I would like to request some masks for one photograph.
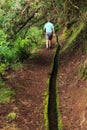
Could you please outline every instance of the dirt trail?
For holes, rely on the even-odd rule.
[[[60,63],[59,76],[59,86],[60,104],[60,109],[61,115],[63,126],[63,130],[87,130],[87,80],[82,79],[78,74],[79,65],[86,59],[87,55],[84,55],[79,52],[76,53],[76,54],[67,58],[66,54],[65,56],[65,60],[62,56],[60,59]]]
[[[4,105],[0,103],[0,130],[45,130],[44,119],[43,111],[44,109],[44,103],[43,105],[44,99],[44,93],[46,92],[47,88],[47,83],[46,85],[47,80],[49,77],[51,72],[51,68],[52,60],[54,53],[53,49],[49,50],[45,50],[45,48],[43,48],[40,52],[38,56],[37,56],[32,60],[27,60],[23,69],[16,71],[11,73],[11,79],[8,79],[8,81],[6,81],[6,86],[11,87],[16,93],[15,99],[13,103]],[[82,62],[86,59],[87,55],[84,55],[78,52],[79,53],[75,53],[75,55],[68,57],[66,56],[68,55],[64,55],[60,57],[60,64],[58,78],[58,85],[60,101],[59,104],[60,111],[63,125],[63,130],[87,130],[87,84],[87,80],[81,79],[79,75],[78,74],[78,68],[81,63]],[[13,111],[16,112],[18,118],[13,121],[7,121],[5,117],[8,113]]]
[[[27,60],[25,64],[24,68],[18,71],[14,72],[11,73],[11,79],[7,81],[7,85],[13,89],[14,91],[15,89],[16,94],[14,103],[6,105],[5,104],[5,109],[2,104],[0,107],[0,119],[1,117],[0,124],[0,130],[13,130],[13,123],[14,125],[14,130],[45,130],[44,115],[44,95],[48,88],[47,83],[47,79],[49,78],[51,71],[52,60],[54,55],[54,53],[53,49],[47,50],[44,47],[40,52],[38,56],[31,60]],[[9,122],[6,121],[5,116],[12,111],[16,112],[18,116],[16,120]]]

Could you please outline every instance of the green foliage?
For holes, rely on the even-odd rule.
[[[79,23],[78,25],[74,25],[69,29],[65,29],[62,36],[63,36],[64,39],[67,40],[67,43],[62,50],[63,51],[64,51],[69,47],[71,46],[73,42],[75,42],[80,33],[81,33],[82,29],[84,29],[85,24],[83,23]],[[72,46],[71,49],[73,49]]]
[[[0,91],[0,103],[4,103],[3,104],[12,102],[12,98],[15,94],[15,92],[9,88],[1,88]]]
[[[62,130],[62,125],[61,114],[58,109],[58,129],[61,130]],[[58,106],[59,106],[59,105],[58,104]]]
[[[70,44],[74,41],[75,41],[75,40],[80,33],[84,27],[84,23],[81,23],[76,27],[77,26],[73,27],[73,31],[68,41],[69,45]]]
[[[7,120],[12,121],[16,119],[16,113],[15,112],[11,112],[6,116]]]
[[[0,3],[0,24],[1,28],[3,28],[5,32],[7,32],[8,35],[12,34],[13,35],[15,30],[13,30],[14,24],[17,22],[15,21],[19,21],[20,17],[18,19],[18,14],[21,10],[22,6],[22,2],[23,4],[22,0],[15,0],[17,1],[13,0],[2,0],[4,1]]]
[[[84,52],[87,53],[87,41],[85,39],[84,45],[85,43]]]
[[[63,35],[64,39],[68,39],[69,44],[73,42],[77,36],[81,31],[84,27],[84,23],[79,23],[81,24],[76,25],[78,24],[71,26],[71,28],[67,29],[66,27],[63,33]]]
[[[56,93],[57,96],[56,101],[58,113],[58,130],[62,130],[62,122],[61,115],[59,107],[59,97],[58,90],[56,88],[57,93],[56,91],[57,95]]]
[[[48,99],[49,97],[47,92],[45,92],[44,96],[45,94],[44,105],[44,118],[45,122],[46,130],[48,130],[48,115],[47,117],[48,111],[47,113],[48,107]]]
[[[14,42],[12,41],[8,42],[7,38],[7,34],[4,32],[5,31],[1,29],[0,32],[0,59],[2,64],[1,64],[0,69],[0,73],[4,73],[4,72],[6,65],[10,65],[17,62],[21,60],[23,60],[29,57],[31,53],[35,53],[34,52],[36,53],[36,48],[39,48],[41,45],[40,40],[41,42],[42,30],[38,29],[40,28],[35,27],[31,27],[28,32],[27,32],[25,37],[20,36],[18,35]]]
[[[7,36],[3,30],[0,30],[0,53],[1,61],[5,63],[8,62],[10,63],[12,60],[13,59],[15,59],[15,50],[11,49],[8,45],[9,45],[9,42],[7,42]]]
[[[5,70],[6,66],[4,63],[1,63],[0,66],[0,74],[5,74]]]
[[[55,32],[60,30],[61,29],[61,25],[56,24],[55,27]]]
[[[16,63],[11,65],[12,70],[18,70],[23,68],[23,63],[19,62]]]
[[[16,54],[16,59],[20,60],[24,59],[28,57],[30,53],[28,41],[28,38],[26,36],[23,40],[19,35],[17,39],[18,40],[16,40],[14,45],[13,50],[15,50]]]
[[[35,27],[31,27],[28,32],[27,32],[25,37],[23,38],[20,36],[18,36],[17,40],[15,42],[14,47],[19,58],[20,59],[24,59],[30,56],[31,53],[34,52],[35,49],[35,52],[37,47],[38,49],[41,45],[40,41],[41,41],[42,32],[39,28]]]
[[[8,43],[6,37],[7,39],[7,36],[2,29],[1,31],[0,29],[0,49],[1,61],[5,62],[6,63],[11,63],[20,59],[24,59],[28,57],[33,50],[39,46],[41,38],[42,33],[41,29],[40,31],[37,27],[32,27],[27,33],[25,37],[26,38],[23,38],[19,36],[18,36],[17,40],[16,40],[14,45],[12,46],[11,47],[11,43]]]
[[[3,80],[1,76],[0,79],[0,86],[6,85],[5,84]]]
[[[5,45],[3,46],[4,45],[0,46],[0,53],[2,62],[10,64],[11,63],[16,60],[17,56],[16,51],[14,48],[10,48],[10,47]]]
[[[35,27],[31,27],[28,32],[27,35],[29,40],[29,44],[33,47],[31,48],[37,47],[41,44],[40,41],[41,43],[42,30],[41,30],[37,27],[33,26]]]
[[[4,31],[0,29],[0,46],[4,44],[6,44],[6,40],[7,36]]]

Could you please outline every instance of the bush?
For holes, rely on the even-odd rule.
[[[8,45],[11,43],[7,42],[7,36],[3,30],[0,30],[0,56],[1,60],[0,58],[1,62],[5,63],[10,62],[8,63],[12,62],[13,59],[15,59],[15,50],[14,49],[9,47]]]
[[[9,88],[1,88],[0,91],[0,103],[8,103],[12,102],[12,98],[15,94],[16,93]]]
[[[12,47],[11,49],[9,46],[5,45],[1,45],[0,48],[1,62],[8,63],[10,64],[11,63],[17,59],[17,54],[16,49]]]
[[[5,71],[6,65],[2,63],[0,65],[0,74],[5,74]]]
[[[0,30],[0,46],[4,44],[6,44],[6,40],[7,36],[3,30],[1,28]]]
[[[40,28],[35,27],[31,27],[28,32],[27,32],[25,37],[24,38],[21,34],[20,36],[18,35],[15,41],[15,42],[12,43],[12,41],[8,42],[7,40],[7,36],[3,30],[0,30],[0,57],[1,63],[8,65],[10,65],[16,63],[18,61],[22,60],[22,61],[29,57],[30,55],[31,54],[35,52],[37,47],[38,49],[41,45],[41,42],[42,30],[38,29]],[[1,69],[0,73],[3,73],[4,71],[4,66],[1,65],[0,71]]]
[[[22,60],[27,58],[28,57],[32,54],[32,52],[36,51],[36,48],[39,48],[41,46],[41,42],[42,30],[40,30],[36,27],[31,27],[24,38],[21,37],[23,36],[18,36],[17,40],[15,41],[14,48],[15,49],[17,54],[20,60],[21,58]]]
[[[27,35],[27,36],[29,40],[29,45],[30,49],[39,48],[37,47],[41,46],[41,40],[42,34],[42,30],[38,29],[40,28],[35,27],[31,27],[28,32]]]
[[[23,39],[19,36],[15,42],[13,50],[15,50],[16,54],[16,58],[19,60],[21,60],[27,58],[30,54],[29,46],[28,42],[28,38],[27,37]]]

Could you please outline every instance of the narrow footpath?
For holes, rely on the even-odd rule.
[[[0,104],[0,130],[45,130],[44,113],[44,94],[47,92],[48,88],[47,81],[50,76],[52,70],[52,65],[54,54],[54,49],[47,50],[44,48],[42,48],[39,53],[35,58],[26,61],[23,68],[19,70],[10,72],[10,78],[6,81],[5,86],[5,87],[9,87],[16,92],[16,94],[12,103],[6,104]],[[60,61],[58,75],[58,81],[59,102],[59,106],[61,117],[63,130],[87,130],[87,81],[80,77],[78,73],[79,66],[84,62],[87,56],[80,52],[76,52],[78,53],[74,53],[74,55],[61,55],[59,61]],[[15,120],[7,121],[6,116],[6,115],[11,112],[15,112],[17,116]]]
[[[44,113],[44,98],[45,98],[44,94],[47,92],[48,88],[47,81],[50,75],[52,67],[52,63],[54,55],[54,50],[52,49],[47,50],[44,48],[42,48],[39,53],[35,58],[26,61],[24,66],[25,67],[20,70],[12,72],[10,76],[11,78],[6,81],[7,86],[11,88],[16,92],[16,95],[13,103],[4,105],[0,105],[0,130],[45,130]],[[7,123],[5,116],[10,112],[14,111],[17,115],[17,117],[14,121],[8,122]]]

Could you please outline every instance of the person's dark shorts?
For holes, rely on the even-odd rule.
[[[54,33],[46,33],[46,40],[52,40],[53,34]]]

